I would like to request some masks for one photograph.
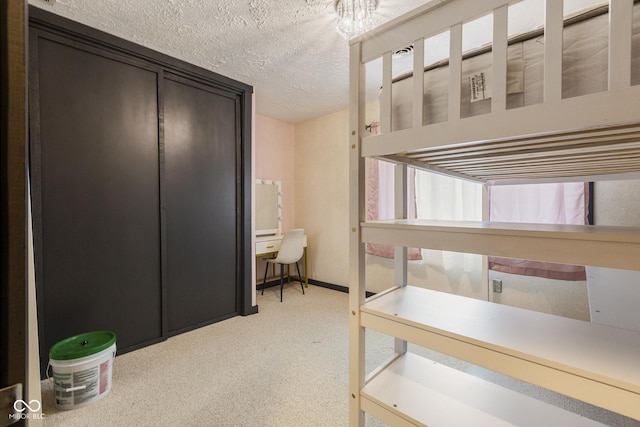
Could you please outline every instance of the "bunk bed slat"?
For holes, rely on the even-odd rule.
[[[628,87],[631,81],[631,55],[632,33],[633,7],[633,0],[610,0],[609,15],[609,56],[608,61],[609,77],[609,89],[616,89]]]
[[[597,165],[592,167],[582,167],[574,172],[567,172],[566,169],[557,168],[537,169],[528,169],[524,166],[520,167],[516,166],[509,167],[505,167],[495,170],[487,170],[481,169],[474,172],[474,176],[479,176],[486,180],[493,180],[501,178],[509,178],[514,179],[523,176],[531,177],[544,176],[576,177],[595,175],[607,169],[605,165]],[[627,169],[628,172],[634,172],[635,166]],[[621,172],[626,171],[623,165]]]
[[[483,180],[494,180],[500,178],[514,179],[518,177],[532,178],[546,175],[572,177],[587,176],[610,173],[612,169],[620,173],[640,171],[640,131],[621,129],[616,135],[616,139],[612,141],[610,136],[596,132],[594,136],[585,137],[572,135],[560,140],[548,140],[544,139],[540,142],[536,139],[501,142],[490,142],[448,151],[438,149],[393,156],[393,161],[401,161],[403,157],[409,158],[416,162],[435,167],[443,171],[449,171]]]
[[[507,94],[506,86],[507,78],[507,58],[508,36],[508,6],[504,5],[494,10],[493,15],[493,46],[492,50],[493,74],[492,102],[491,107],[492,112],[505,110]]]
[[[600,153],[585,155],[576,155],[570,160],[565,160],[562,154],[557,154],[546,156],[538,156],[533,159],[528,159],[527,156],[513,156],[506,158],[467,159],[455,162],[448,162],[444,163],[434,162],[429,162],[444,168],[462,168],[465,170],[473,170],[474,167],[489,167],[497,169],[515,164],[519,164],[526,165],[531,168],[544,167],[545,163],[550,166],[558,165],[559,167],[568,165],[579,166],[581,162],[592,161],[597,164],[607,164],[615,162],[623,162],[627,164],[634,164],[638,167],[638,158],[640,151],[636,150],[631,151],[627,150],[623,150],[615,155],[607,155],[604,159]]]
[[[449,88],[448,111],[448,120],[451,122],[460,119],[461,84],[462,68],[462,24],[460,23],[450,27],[450,41],[449,74]]]
[[[479,146],[476,154],[464,153],[460,155],[440,156],[409,156],[443,166],[454,166],[458,164],[472,164],[478,162],[492,164],[498,161],[521,160],[529,161],[536,158],[548,159],[552,157],[561,158],[569,162],[575,159],[579,159],[595,155],[602,156],[626,158],[630,155],[637,153],[640,146],[640,141],[636,140],[632,142],[625,141],[620,144],[595,145],[587,144],[575,144],[560,146],[552,146],[549,150],[535,145],[531,148],[527,145],[523,145],[517,149],[505,150],[487,149],[483,146]]]
[[[424,105],[423,101],[424,85],[424,79],[420,78],[415,78],[413,81],[413,91],[414,95],[413,100],[413,127],[421,127],[423,124],[423,119]],[[424,67],[424,38],[420,38],[414,42],[414,48],[413,52],[414,58],[413,71],[413,75],[416,76],[422,75]]]
[[[485,176],[490,173],[501,174],[499,173],[512,175],[516,173],[519,175],[530,173],[536,173],[558,171],[562,171],[566,172],[567,166],[561,159],[550,160],[544,159],[533,163],[522,161],[503,162],[497,165],[488,162],[476,164],[471,166],[466,165],[456,166],[446,166],[446,168],[463,172],[473,171],[474,175],[480,175]],[[621,157],[613,158],[606,162],[591,159],[577,160],[570,162],[576,169],[575,173],[580,173],[598,170],[606,170],[612,166],[624,168],[627,167],[632,170],[636,169],[640,163],[640,153],[635,153],[634,158],[628,160]],[[544,166],[543,162],[549,162],[548,166]]]
[[[561,99],[562,95],[562,63],[563,41],[563,0],[545,0],[545,26],[544,49],[544,103],[551,102]]]
[[[517,137],[509,140],[491,141],[483,143],[484,151],[495,150],[490,152],[508,151],[529,146],[539,149],[544,149],[548,147],[576,146],[578,144],[590,144],[601,147],[623,143],[640,141],[640,130],[637,125],[631,126],[622,126],[614,128],[585,130],[580,132],[568,132],[564,134],[555,134],[551,136]],[[410,153],[413,158],[420,158],[422,154],[427,158],[433,160],[444,159],[460,155],[468,155],[473,156],[479,148],[475,145],[461,145],[450,148],[435,147],[429,149],[415,150]]]

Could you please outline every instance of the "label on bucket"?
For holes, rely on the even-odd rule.
[[[92,400],[109,389],[109,368],[112,361],[108,360],[100,364],[84,370],[71,373],[58,373],[54,372],[54,379],[56,399],[56,404],[61,406],[72,405],[78,405]]]
[[[111,363],[109,360],[100,364],[100,389],[99,393],[101,394],[107,391],[109,384],[110,372],[109,368]]]

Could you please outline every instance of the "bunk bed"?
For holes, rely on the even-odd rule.
[[[640,174],[640,86],[633,74],[639,68],[632,52],[637,50],[634,22],[640,17],[633,0],[611,0],[607,6],[607,76],[605,89],[577,96],[563,94],[563,34],[566,24],[561,0],[546,0],[543,32],[541,97],[536,102],[515,107],[509,103],[508,85],[511,42],[508,36],[509,6],[517,2],[505,0],[435,0],[350,42],[350,274],[350,424],[363,425],[365,411],[391,425],[483,425],[601,425],[593,421],[426,360],[407,351],[408,341],[640,421],[640,332],[604,326],[413,287],[407,284],[406,246],[640,271],[640,228],[618,227],[406,220],[406,167],[412,166],[491,185],[520,183],[639,178]],[[451,45],[446,63],[446,119],[428,120],[425,78],[412,78],[408,126],[395,126],[392,66],[393,52],[413,44],[413,76],[426,75],[424,60],[424,40],[448,30]],[[461,104],[464,89],[462,39],[463,24],[486,14],[493,14],[492,41],[489,54],[493,90],[484,114],[466,114]],[[396,178],[396,221],[366,221],[364,198],[364,158],[382,158],[400,164]],[[366,299],[364,243],[396,245],[396,276],[388,290]],[[380,134],[372,135],[365,131],[366,89],[366,64],[382,57],[382,85],[380,97]],[[370,328],[396,338],[394,355],[380,367],[365,375],[365,330]]]

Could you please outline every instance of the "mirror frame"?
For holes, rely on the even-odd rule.
[[[255,232],[256,236],[281,235],[282,233],[282,200],[281,181],[276,180],[272,180],[256,179],[255,184],[254,193],[256,196],[256,207],[255,211],[256,219],[256,228]],[[257,199],[258,195],[257,188],[258,185],[271,185],[276,186],[277,190],[277,201],[276,199],[277,207],[276,205],[277,213],[277,227],[273,228],[263,229],[258,229],[258,218],[259,214],[258,209],[259,204]]]

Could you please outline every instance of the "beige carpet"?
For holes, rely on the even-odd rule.
[[[171,426],[332,427],[348,425],[348,294],[310,285],[304,296],[297,283],[285,287],[284,302],[279,302],[279,288],[267,289],[264,296],[258,295],[259,313],[251,316],[237,317],[174,337],[164,342],[116,357],[113,372],[113,387],[110,394],[89,406],[68,411],[57,411],[54,404],[53,389],[49,382],[43,381],[43,410],[46,426]],[[424,354],[438,361],[570,409],[613,426],[639,426],[636,422],[549,392],[415,346],[410,346],[411,351]],[[393,341],[390,337],[367,331],[367,372],[383,361],[392,353]],[[366,426],[382,426],[379,421],[368,416]]]
[[[298,283],[285,287],[284,302],[279,302],[279,288],[266,289],[264,296],[258,295],[259,314],[243,317],[236,317],[171,338],[164,342],[116,357],[113,369],[113,386],[109,395],[89,406],[68,411],[57,411],[54,404],[52,386],[43,381],[43,410],[46,426],[347,426],[348,414],[347,384],[348,378],[347,294],[311,286],[303,296]]]

